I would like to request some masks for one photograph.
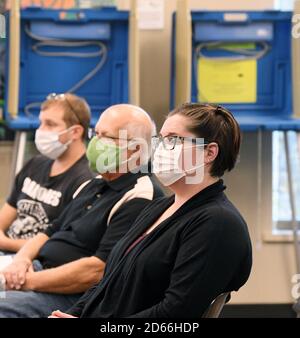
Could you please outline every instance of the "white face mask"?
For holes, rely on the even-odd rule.
[[[64,144],[59,141],[59,136],[69,131],[71,129],[69,128],[61,132],[59,132],[45,131],[37,129],[35,135],[35,144],[39,152],[43,155],[49,158],[54,160],[61,156],[67,149],[72,140],[71,140]]]
[[[181,178],[185,176],[185,174],[183,170],[179,168],[179,161],[182,150],[182,144],[177,146],[172,150],[166,150],[161,142],[155,151],[153,163],[153,171],[156,175],[163,185],[168,186],[179,180]]]
[[[202,163],[202,164],[187,170],[183,170],[180,166],[180,157],[182,153],[183,148],[182,144],[178,145],[177,144],[173,150],[166,150],[161,142],[155,151],[153,163],[153,171],[157,177],[161,182],[165,186],[169,186],[176,182],[181,178],[186,176],[188,172],[195,170],[204,166],[206,164]]]

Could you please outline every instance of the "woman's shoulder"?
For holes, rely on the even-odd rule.
[[[185,218],[187,223],[190,228],[196,227],[197,228],[208,228],[210,232],[220,231],[224,228],[228,231],[235,231],[239,228],[243,230],[247,230],[247,226],[246,222],[241,214],[231,201],[224,194],[221,198],[194,209],[189,216]]]

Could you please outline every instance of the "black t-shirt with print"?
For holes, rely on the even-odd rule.
[[[16,177],[11,195],[7,200],[8,204],[17,209],[17,217],[7,231],[7,235],[11,238],[16,239],[26,239],[31,237],[42,231],[45,231],[50,223],[59,216],[68,203],[72,200],[73,194],[80,185],[94,176],[89,169],[88,162],[85,155],[80,158],[75,164],[63,173],[50,178],[50,173],[53,161],[41,155],[38,155],[29,160]]]

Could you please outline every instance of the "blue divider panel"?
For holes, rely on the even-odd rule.
[[[78,95],[84,97],[90,105],[92,110],[92,126],[97,121],[101,112],[113,104],[128,102],[129,95],[128,74],[128,47],[129,15],[128,11],[119,11],[115,8],[62,10],[42,9],[34,6],[21,11],[21,46],[19,114],[18,119],[11,119],[6,109],[5,118],[11,128],[24,130],[37,128],[38,124],[39,107],[33,107],[26,114],[25,107],[32,103],[44,101],[49,92],[64,93],[72,87],[97,66],[102,56],[86,57],[69,57],[65,55],[50,56],[40,55],[33,49],[39,41],[31,36],[42,37],[47,40],[58,40],[76,42],[80,41],[91,42],[95,41],[104,43],[107,48],[107,59],[102,68],[88,81],[74,93]],[[98,45],[90,45],[74,47],[63,46],[61,47],[45,45],[39,47],[37,51],[61,53],[76,53],[81,54],[94,53],[100,50]],[[11,39],[8,35],[7,43]],[[6,61],[9,62],[9,54]]]
[[[298,120],[292,118],[292,88],[291,65],[291,25],[292,13],[276,11],[250,12],[191,12],[192,20],[192,85],[191,100],[196,103],[198,99],[198,90],[202,89],[197,87],[196,78],[197,74],[195,58],[195,50],[200,43],[215,42],[233,43],[252,42],[256,43],[263,42],[267,43],[270,48],[267,54],[257,61],[257,99],[255,103],[237,103],[231,104],[219,102],[233,112],[240,123],[242,129],[250,131],[262,128],[273,130],[300,129],[300,124]],[[175,70],[175,14],[173,20],[173,44],[171,90],[171,107],[174,108],[174,93],[176,77]],[[218,50],[207,50],[207,56],[229,56],[229,52]]]

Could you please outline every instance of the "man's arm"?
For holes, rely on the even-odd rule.
[[[105,263],[94,255],[90,257],[87,257],[68,263],[58,267],[35,272],[28,272],[26,276],[26,281],[22,289],[43,292],[47,292],[67,294],[80,293],[84,292],[102,279]]]
[[[46,234],[40,233],[33,238],[27,241],[27,242],[20,250],[15,256],[12,263],[6,268],[2,272],[6,280],[6,284],[7,288],[12,289],[20,289],[23,284],[24,285],[26,272],[30,269],[32,265],[32,261],[38,254],[41,248],[49,238]]]
[[[103,275],[106,260],[113,247],[126,233],[134,222],[139,213],[152,201],[142,198],[135,198],[123,204],[116,212],[115,212],[99,245],[98,249],[92,257],[88,257],[77,260],[59,267],[27,274],[26,277],[26,282],[23,287],[24,289],[42,292],[67,293],[77,293],[84,292],[101,280]]]
[[[50,318],[79,318],[74,316],[73,316],[66,313],[62,312],[58,310],[54,311],[53,311],[50,316],[47,317]]]
[[[6,233],[7,230],[16,218],[17,216],[17,211],[14,207],[7,203],[5,203],[3,207],[0,210],[0,250],[13,252],[17,252],[26,242],[28,240],[20,239],[12,239],[7,236]]]
[[[16,252],[25,244],[26,240],[20,239],[12,239],[6,236],[6,232],[13,222],[17,217],[17,204],[22,188],[24,181],[28,171],[31,167],[35,167],[34,161],[36,161],[34,157],[27,162],[21,170],[16,176],[14,182],[11,193],[7,199],[7,201],[1,209],[0,212],[0,250],[8,251],[12,252]]]
[[[40,233],[35,236],[27,241],[27,242],[19,251],[16,255],[15,254],[14,260],[27,259],[31,261],[36,258],[39,253],[40,250],[45,243],[49,240],[49,236],[44,233]]]

